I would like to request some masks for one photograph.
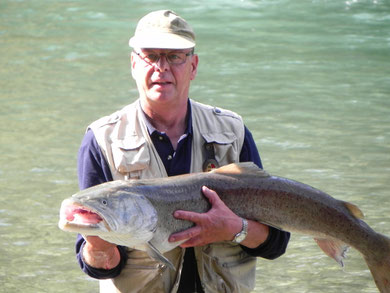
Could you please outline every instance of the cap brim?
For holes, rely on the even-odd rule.
[[[132,37],[129,41],[129,46],[135,48],[151,48],[172,49],[185,49],[192,48],[196,45],[194,41],[190,40],[183,36],[175,35],[168,33],[164,34],[160,33],[158,34],[149,34],[146,36],[136,36]]]

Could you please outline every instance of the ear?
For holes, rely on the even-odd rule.
[[[191,65],[192,67],[191,76],[191,80],[194,80],[196,76],[197,72],[198,62],[199,64],[199,58],[197,54],[194,54],[192,57],[192,61]]]

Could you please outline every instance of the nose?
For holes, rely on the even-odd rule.
[[[160,57],[158,61],[154,63],[154,66],[155,70],[162,72],[168,70],[170,65],[169,64],[167,60],[166,54],[160,54]]]

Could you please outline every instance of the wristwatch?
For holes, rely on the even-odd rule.
[[[240,243],[246,238],[248,230],[248,223],[246,219],[242,218],[241,217],[242,221],[242,230],[238,233],[237,233],[232,241],[235,243],[239,244]]]

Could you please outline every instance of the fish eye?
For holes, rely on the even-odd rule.
[[[101,202],[103,205],[107,205],[108,203],[109,202],[105,199],[102,199]]]

